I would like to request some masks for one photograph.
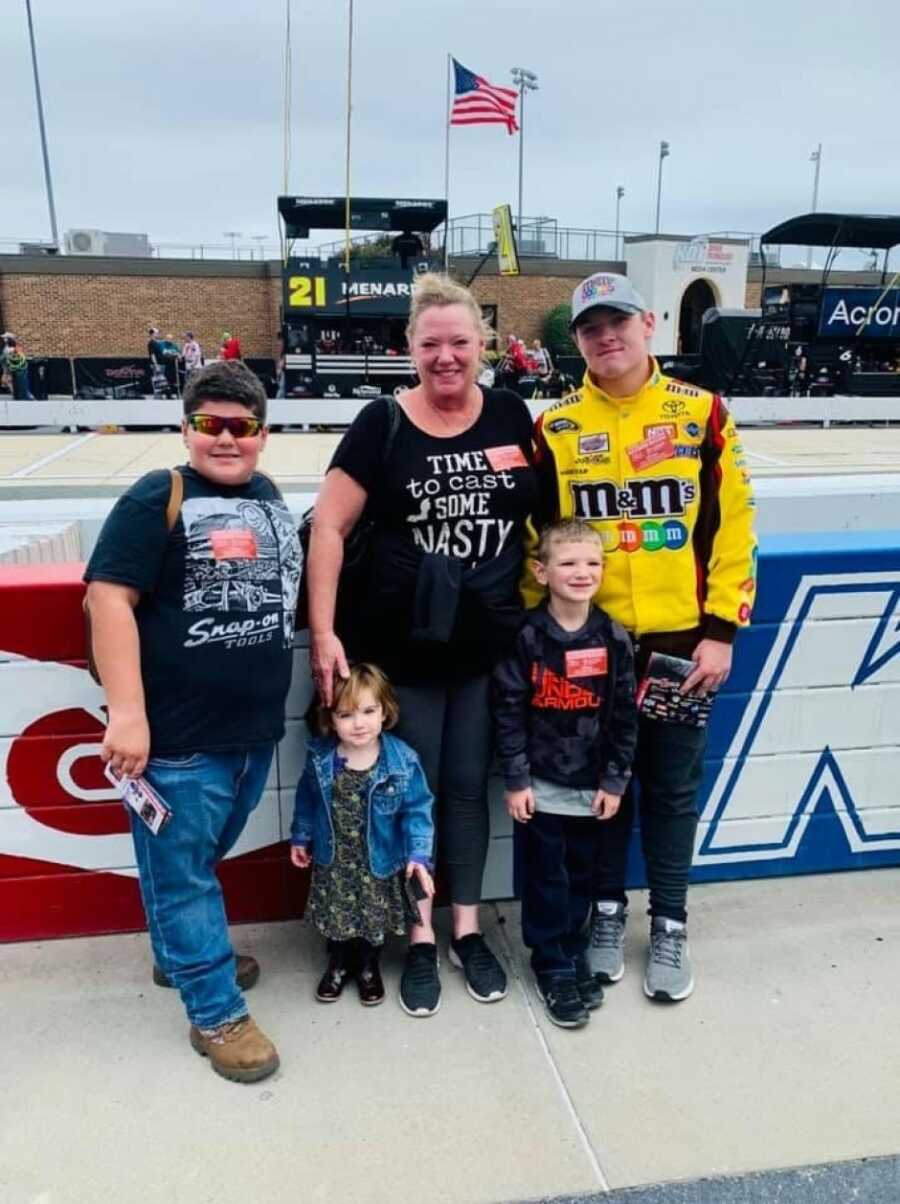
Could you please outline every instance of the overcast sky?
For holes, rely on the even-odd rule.
[[[757,231],[810,208],[813,174],[810,151],[823,142],[819,209],[871,212],[900,212],[897,49],[900,44],[900,7],[892,0],[616,0],[355,0],[352,190],[359,195],[440,197],[443,193],[447,52],[493,82],[509,84],[513,65],[537,72],[541,89],[526,99],[524,213],[552,215],[563,225],[613,228],[616,184],[625,186],[622,225],[631,230],[653,229],[659,140],[672,144],[663,179],[662,229],[674,232]],[[147,232],[153,242],[225,242],[223,231],[276,237],[275,200],[283,181],[283,65],[285,0],[32,0],[59,227]],[[326,195],[343,193],[347,0],[293,0],[293,129],[290,191]],[[3,0],[4,23],[0,46],[0,119],[4,131],[0,193],[0,239],[46,239],[49,233],[24,0]],[[499,126],[453,128],[451,135],[450,213],[486,212],[502,201],[516,206],[518,141]]]

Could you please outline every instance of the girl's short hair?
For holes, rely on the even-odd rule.
[[[456,304],[461,305],[470,312],[476,329],[487,344],[495,339],[495,332],[483,317],[480,306],[469,289],[445,275],[429,271],[414,278],[409,320],[406,330],[407,340],[411,345],[419,318],[426,310],[436,307],[444,307]]]
[[[333,689],[332,703],[330,707],[320,705],[318,709],[318,724],[321,734],[326,736],[334,734],[332,715],[337,709],[353,709],[358,703],[362,691],[369,690],[383,709],[383,729],[393,728],[399,717],[399,705],[390,682],[384,673],[375,665],[364,662],[351,666],[349,678],[336,677]]]

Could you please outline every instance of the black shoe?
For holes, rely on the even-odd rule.
[[[575,957],[575,976],[576,988],[584,1006],[588,1010],[594,1010],[602,1005],[604,998],[604,992],[599,975],[592,973],[586,954]]]
[[[379,965],[378,954],[374,952],[363,958],[355,975],[360,1002],[365,1006],[374,1006],[382,1003],[385,997],[385,991]]]
[[[258,980],[260,975],[260,967],[256,959],[248,955],[236,955],[236,981],[240,991],[246,991],[252,988]],[[154,965],[152,974],[152,978],[155,985],[165,988],[172,988],[174,984],[169,979],[158,966]]]
[[[574,977],[564,977],[545,975],[535,976],[535,988],[543,1002],[548,1018],[558,1026],[566,1028],[575,1028],[584,1026],[589,1020],[589,1013],[579,994]]]
[[[498,960],[488,947],[482,934],[477,933],[451,940],[449,958],[451,964],[464,971],[468,994],[481,1003],[489,1003],[501,1000],[506,996],[508,988],[506,974]]]
[[[326,969],[316,989],[316,999],[321,1002],[328,1003],[336,1001],[340,996],[346,984],[350,977],[350,973],[343,958],[333,953],[329,958]]]
[[[400,985],[399,1001],[402,1008],[409,1015],[415,1017],[428,1017],[434,1015],[440,1006],[441,986],[438,974],[438,959],[436,945],[428,942],[417,942],[409,946]]]

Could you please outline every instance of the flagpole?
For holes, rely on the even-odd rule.
[[[452,101],[451,83],[452,71],[452,57],[448,52],[447,57],[447,86],[445,120],[445,157],[444,194],[446,209],[444,243],[444,271],[447,272],[449,267],[449,166],[450,144],[450,120]]]
[[[347,100],[345,194],[345,270],[349,275],[350,267],[351,186],[351,126],[352,104],[352,58],[353,36],[353,8],[354,0],[349,0],[348,44],[347,63]]]

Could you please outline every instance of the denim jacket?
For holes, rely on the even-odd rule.
[[[379,758],[368,781],[367,838],[371,873],[377,878],[388,878],[412,860],[430,867],[434,840],[432,809],[433,799],[416,753],[400,739],[382,732]],[[334,780],[340,765],[336,739],[330,737],[310,740],[304,769],[297,787],[290,843],[309,847],[316,864],[329,866],[334,858],[334,835],[331,813]]]

